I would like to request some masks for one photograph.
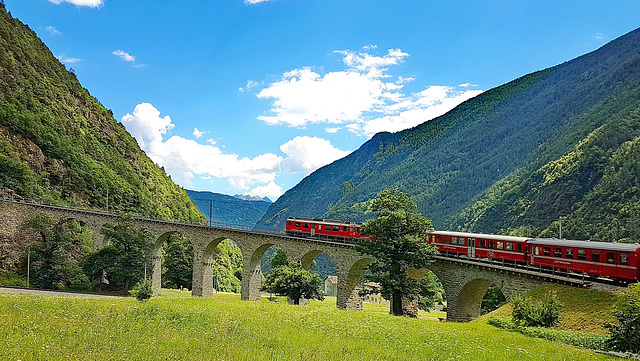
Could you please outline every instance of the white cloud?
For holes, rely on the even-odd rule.
[[[64,55],[60,55],[55,57],[61,62],[67,64],[71,64],[76,63],[81,61],[81,59],[77,58],[73,58],[65,57]]]
[[[254,196],[258,196],[262,198],[267,197],[274,202],[278,198],[284,193],[282,187],[277,185],[273,180],[266,185],[262,186],[258,186],[250,190],[249,192],[245,193],[245,195]]]
[[[104,4],[104,0],[48,0],[51,2],[55,4],[61,4],[62,2],[66,2],[79,6],[98,7]]]
[[[160,112],[152,105],[148,103],[142,103],[137,105],[133,113],[124,115],[121,120],[127,129],[136,139],[142,148],[155,163],[164,167],[167,172],[178,184],[189,184],[194,176],[210,176],[218,178],[225,178],[232,187],[239,189],[248,189],[251,184],[267,184],[275,179],[276,175],[281,169],[282,157],[271,153],[262,154],[252,158],[241,158],[234,154],[226,154],[217,146],[200,144],[193,140],[174,135],[164,141],[164,135],[175,126],[169,116],[160,117]]]
[[[288,156],[282,163],[285,172],[292,173],[303,172],[308,175],[317,169],[349,154],[349,151],[344,151],[334,147],[329,140],[315,137],[302,136],[298,136],[280,146],[280,149]]]
[[[117,56],[122,60],[128,62],[134,62],[135,60],[135,56],[133,56],[121,50],[116,50],[118,51],[113,51],[112,54]]]
[[[197,138],[199,138],[203,136],[204,132],[199,131],[197,128],[194,128],[193,135]]]
[[[325,128],[328,133],[333,134],[343,127],[356,134],[371,137],[375,132],[388,131],[394,132],[418,125],[445,113],[464,101],[483,92],[479,90],[469,90],[476,84],[468,83],[461,84],[457,87],[441,86],[428,86],[420,92],[409,94],[403,92],[404,84],[416,81],[413,77],[398,76],[395,81],[390,80],[389,69],[404,62],[409,54],[399,49],[390,49],[382,56],[373,55],[365,51],[375,50],[375,46],[366,46],[359,52],[344,50],[332,52],[341,55],[346,69],[322,74],[309,67],[292,70],[283,74],[280,80],[272,83],[257,92],[257,98],[272,100],[270,111],[256,118],[272,125],[280,124],[303,128],[309,124],[325,123],[342,125]]]
[[[271,0],[245,0],[244,3],[247,4],[256,4],[269,1],[273,1]]]
[[[60,35],[61,33],[61,32],[57,30],[54,26],[48,26],[43,29],[51,36]]]

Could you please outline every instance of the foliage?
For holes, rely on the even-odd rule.
[[[41,200],[57,204],[100,208],[118,212],[129,212],[141,216],[201,223],[204,219],[184,190],[179,187],[141,151],[136,141],[114,117],[112,112],[104,108],[53,55],[30,28],[12,17],[4,7],[0,7],[0,193]]]
[[[0,285],[4,286],[13,287],[26,287],[26,278],[14,272],[6,271],[0,273]]]
[[[110,289],[126,292],[145,276],[145,267],[150,268],[148,257],[153,245],[153,237],[150,231],[144,228],[139,228],[134,225],[130,216],[124,216],[119,218],[116,224],[106,223],[101,230],[109,245],[90,255],[84,265],[85,271],[93,281],[100,281],[106,275]]]
[[[214,288],[218,291],[239,293],[241,289],[241,281],[240,277],[242,270],[242,255],[240,249],[231,241],[227,239],[219,243],[213,254],[213,270]]]
[[[316,274],[304,269],[297,265],[284,265],[273,269],[266,277],[261,288],[262,291],[273,293],[280,295],[289,297],[295,305],[299,305],[300,298],[324,300],[324,297],[320,289],[323,280]]]
[[[192,290],[193,264],[193,258],[194,256],[193,247],[190,241],[180,234],[174,234],[167,238],[166,244],[163,249],[162,272],[162,286],[166,288],[179,288],[182,286]]]
[[[622,294],[615,308],[614,315],[617,319],[617,323],[607,324],[606,326],[611,333],[608,343],[611,348],[615,350],[640,354],[640,283],[636,283],[628,287]]]
[[[497,309],[503,305],[507,303],[506,299],[500,288],[492,284],[489,287],[483,298],[481,305],[481,314],[485,314]]]
[[[559,300],[555,293],[550,293],[544,300],[536,302],[527,296],[523,296],[515,298],[511,301],[513,308],[513,320],[517,325],[525,327],[551,327],[558,323],[560,316],[560,314],[564,306]]]
[[[444,290],[442,285],[436,276],[432,272],[428,272],[419,282],[420,286],[420,292],[418,298],[418,307],[423,310],[428,311],[434,308],[436,304],[442,302],[444,299]]]
[[[275,254],[274,255],[271,259],[270,262],[271,269],[274,269],[279,267],[288,265],[289,264],[286,253],[280,248],[278,247]]]
[[[371,239],[363,239],[356,245],[356,250],[363,254],[371,256],[374,260],[367,268],[369,280],[380,284],[382,297],[391,301],[390,312],[394,315],[403,315],[402,298],[416,299],[420,293],[421,289],[419,282],[406,276],[409,270],[425,268],[430,262],[432,257],[436,252],[434,247],[428,244],[424,238],[425,232],[431,228],[431,222],[419,213],[416,205],[411,201],[407,195],[395,189],[382,191],[371,203],[371,210],[378,217],[367,221],[362,228],[362,234],[371,235]]]
[[[133,288],[132,291],[137,300],[142,301],[147,301],[153,296],[153,292],[152,283],[151,279],[139,280]]]
[[[519,332],[524,335],[531,337],[539,338],[585,348],[597,350],[608,350],[607,340],[607,336],[603,335],[567,330],[561,330],[539,327],[523,327],[516,324],[511,317],[498,316],[498,317],[489,317],[488,324],[500,328]]]
[[[80,265],[92,247],[92,235],[89,229],[81,226],[77,220],[71,219],[54,220],[48,216],[39,214],[29,217],[22,226],[36,233],[39,242],[30,249],[30,264],[24,266],[29,268],[30,276],[30,286],[49,289],[70,289],[83,290],[89,288],[89,282]]]

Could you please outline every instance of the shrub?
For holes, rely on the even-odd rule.
[[[563,304],[559,300],[557,296],[555,293],[548,294],[545,299],[537,302],[533,301],[530,297],[520,297],[516,298],[512,301],[513,309],[513,320],[517,325],[527,327],[552,327],[559,321],[560,313],[563,308]]]
[[[640,283],[635,283],[622,293],[618,302],[615,307],[614,315],[617,320],[617,324],[608,324],[605,326],[611,333],[608,343],[610,347],[614,350],[626,352],[640,353]]]
[[[136,298],[140,301],[145,301],[151,298],[153,294],[152,284],[152,280],[141,280],[134,286],[133,290],[132,290]]]

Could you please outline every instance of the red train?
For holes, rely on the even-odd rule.
[[[491,259],[510,263],[544,267],[584,274],[594,277],[603,276],[616,280],[631,282],[640,281],[640,244],[634,244],[535,238],[444,231],[427,231],[428,242],[434,244],[441,253],[476,258]],[[286,231],[287,235],[318,238],[354,243],[359,239],[367,236],[360,233],[362,225],[357,223],[349,223],[331,220],[292,217],[287,220]]]

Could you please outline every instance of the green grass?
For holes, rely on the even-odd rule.
[[[194,298],[187,292],[163,290],[163,295],[142,303],[132,298],[86,298],[0,294],[0,360],[47,360],[68,359],[91,360],[97,359],[112,360],[350,360],[445,360],[452,359],[499,360],[595,360],[609,358],[589,351],[553,342],[530,338],[481,323],[458,324],[390,316],[386,307],[367,303],[363,312],[343,311],[335,309],[335,298],[302,307],[270,302],[265,297],[262,302],[242,302],[238,295],[218,293],[212,299]]]

